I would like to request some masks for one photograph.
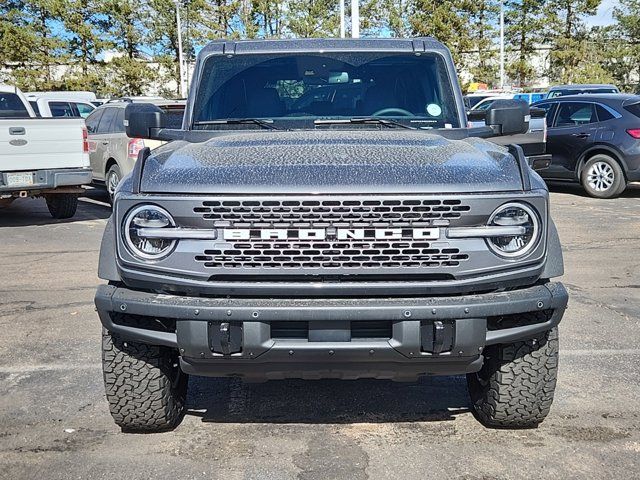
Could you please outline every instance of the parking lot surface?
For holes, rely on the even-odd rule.
[[[552,209],[564,248],[566,273],[563,279],[570,293],[570,306],[560,327],[561,361],[556,399],[549,417],[538,429],[513,431],[484,429],[472,416],[464,377],[433,377],[413,385],[371,380],[349,381],[281,381],[255,385],[232,380],[191,377],[189,388],[189,414],[174,432],[151,435],[122,434],[112,422],[103,392],[100,364],[100,325],[93,307],[100,236],[110,212],[102,191],[92,190],[82,199],[77,216],[69,221],[52,221],[43,200],[19,200],[0,214],[0,478],[14,479],[139,478],[310,479],[445,478],[449,479],[576,478],[640,478],[640,187],[633,186],[618,200],[598,200],[586,197],[576,188],[553,188]]]

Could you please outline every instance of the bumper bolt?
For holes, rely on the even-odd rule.
[[[469,309],[467,308],[465,308],[464,311],[465,314],[468,314],[469,313]]]
[[[184,354],[185,352],[184,348],[180,348],[180,353]]]
[[[205,357],[205,353],[203,352],[201,352],[200,355],[201,358],[204,358]]]
[[[407,310],[403,312],[404,317],[407,318],[411,317],[412,314],[411,311]]]
[[[329,355],[334,355],[335,351],[333,350],[329,350]]]
[[[540,300],[537,304],[537,306],[540,310],[541,309],[544,307],[544,303],[541,301]]]
[[[231,316],[232,315],[232,311],[231,310],[227,310],[226,313],[227,316]]]
[[[436,308],[432,309],[431,313],[434,315],[436,314],[436,309],[434,309]]]
[[[198,316],[200,312],[197,308],[195,311],[194,309],[194,315],[197,316]]]
[[[127,306],[126,304],[125,304],[121,304],[120,306],[120,310],[124,312],[125,310],[126,312]]]
[[[252,314],[253,319],[254,318],[258,318],[259,317],[259,313],[256,311],[255,310]]]
[[[370,351],[369,349],[369,354],[372,355],[375,353],[373,349],[371,349]]]
[[[294,351],[293,350],[289,350],[288,354],[291,355],[295,354],[294,353]]]

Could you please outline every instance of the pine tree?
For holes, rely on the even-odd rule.
[[[288,8],[286,14],[287,26],[287,30],[293,36],[302,38],[317,37],[337,37],[339,33],[339,21],[338,2],[333,0],[295,0],[288,3]]]
[[[506,3],[505,34],[505,41],[509,58],[506,66],[506,70],[510,78],[514,80],[516,86],[522,87],[531,86],[536,80],[537,73],[531,63],[531,59],[536,53],[536,49],[543,41],[543,30],[545,19],[543,15],[544,0],[510,0]]]

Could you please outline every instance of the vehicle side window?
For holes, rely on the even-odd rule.
[[[102,116],[99,123],[96,133],[101,134],[112,133],[112,127],[115,118],[117,114],[117,108],[112,107],[110,108],[105,108]]]
[[[123,108],[119,108],[118,107],[116,116],[114,122],[112,126],[112,133],[125,133],[124,118],[125,109]]]
[[[584,125],[597,122],[597,117],[595,111],[595,105],[590,103],[576,102],[564,102],[560,104],[558,114],[556,117],[555,127],[562,127]]]
[[[14,93],[0,93],[0,118],[25,118],[30,116],[28,111],[18,95]]]
[[[49,106],[51,113],[52,117],[75,117],[76,115],[73,110],[72,105],[68,102],[49,102]]]
[[[87,118],[89,114],[90,114],[96,109],[92,106],[84,103],[76,103],[75,105],[78,111],[80,116],[83,118]]]
[[[613,119],[616,117],[610,112],[606,109],[600,105],[596,105],[596,108],[598,119],[601,122]]]
[[[91,134],[97,133],[97,129],[104,110],[96,110],[86,118],[86,125],[88,133]]]
[[[30,100],[29,102],[34,112],[37,116],[40,116],[40,114],[38,106],[37,101],[33,100]]]
[[[552,125],[553,119],[555,111],[556,103],[552,102],[548,103],[545,103],[537,105],[535,105],[535,108],[539,108],[545,110],[546,114],[545,116],[545,120],[547,127],[553,126]]]

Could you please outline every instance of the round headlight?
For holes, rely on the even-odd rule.
[[[129,212],[126,217],[123,226],[123,233],[127,247],[133,255],[145,260],[158,260],[168,255],[172,250],[176,243],[175,239],[162,238],[161,229],[175,226],[175,222],[171,216],[166,210],[154,205],[145,205],[136,207]]]
[[[531,207],[521,203],[509,203],[501,206],[496,209],[491,216],[488,223],[489,226],[504,227],[517,227],[518,233],[501,235],[502,236],[491,237],[487,239],[488,244],[494,253],[500,256],[510,258],[523,256],[528,253],[534,248],[538,241],[540,233],[540,226],[538,217]]]

